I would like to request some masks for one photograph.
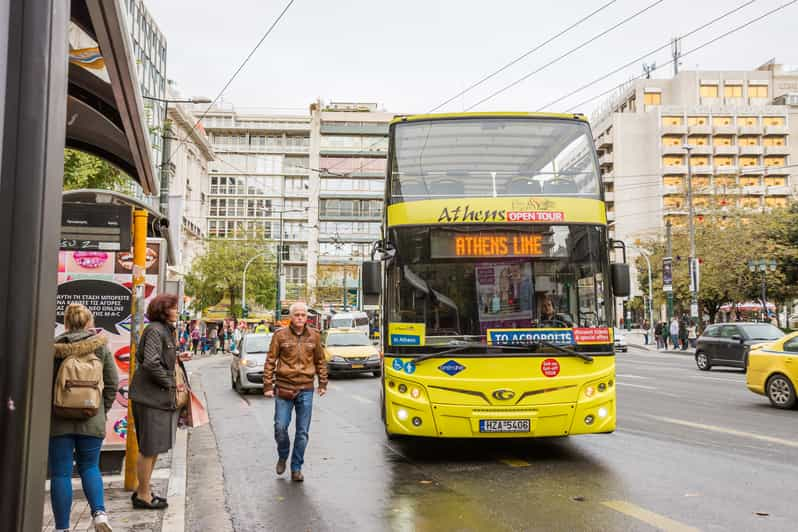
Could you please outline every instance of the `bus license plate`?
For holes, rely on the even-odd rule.
[[[365,367],[365,365],[363,364],[351,364],[351,368],[354,369],[360,369]]]
[[[530,420],[526,419],[488,420],[484,419],[479,421],[479,432],[530,432]]]

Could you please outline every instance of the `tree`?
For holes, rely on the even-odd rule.
[[[64,149],[64,177],[63,186],[64,190],[71,190],[88,188],[95,189],[115,190],[123,187],[131,182],[130,178],[123,172],[104,160],[92,155],[72,149]]]
[[[219,303],[226,295],[230,297],[231,312],[237,317],[241,316],[241,297],[244,268],[249,260],[258,255],[263,255],[254,259],[247,271],[247,306],[256,303],[265,308],[275,308],[275,258],[272,253],[266,250],[264,240],[255,238],[250,240],[211,239],[207,242],[205,252],[194,260],[190,270],[185,278],[187,295],[193,297],[195,302],[195,310],[200,310]]]

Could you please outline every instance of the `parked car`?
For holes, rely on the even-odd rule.
[[[626,338],[626,331],[618,328],[614,328],[613,331],[614,342],[615,352],[628,352],[628,344]]]
[[[263,370],[273,334],[269,333],[253,333],[245,334],[240,345],[234,350],[230,368],[231,372],[231,386],[239,393],[245,393],[250,390],[263,390]]]
[[[748,357],[749,362],[746,372],[746,384],[750,391],[758,394],[767,396],[773,406],[782,409],[794,408],[798,403],[796,396],[796,388],[798,388],[798,331],[782,338],[775,342],[753,346]]]
[[[365,312],[359,311],[355,311],[351,312],[343,312],[332,315],[329,324],[329,328],[352,328],[357,329],[363,332],[367,335],[370,333],[369,320],[368,316]]]
[[[372,343],[364,332],[355,328],[338,328],[325,330],[322,334],[322,345],[328,368],[329,375],[342,374],[371,373],[376,377],[381,375],[381,362],[378,349]]]
[[[709,325],[697,340],[695,356],[696,364],[700,370],[707,371],[714,366],[731,366],[745,369],[747,367],[749,351],[752,345],[767,342],[773,342],[783,337],[784,333],[776,327],[768,323],[744,322],[735,322]]]

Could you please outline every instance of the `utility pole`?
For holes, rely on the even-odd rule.
[[[670,220],[667,220],[666,225],[666,255],[663,260],[663,289],[666,293],[667,299],[666,322],[669,323],[673,313],[673,302],[672,279],[672,225]]]
[[[694,222],[694,211],[692,189],[691,151],[693,147],[687,143],[682,146],[687,151],[687,185],[688,221],[689,243],[689,258],[688,262],[690,279],[690,291],[691,297],[690,314],[692,318],[698,318],[698,302],[697,298],[698,282],[698,272],[696,266],[695,231]]]
[[[344,267],[343,274],[343,310],[346,311],[347,309],[348,300],[347,293],[347,273],[346,267]]]
[[[671,41],[671,48],[673,69],[673,73],[674,77],[678,74],[679,68],[679,60],[681,56],[681,37],[674,37]]]

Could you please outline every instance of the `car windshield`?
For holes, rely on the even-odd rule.
[[[248,354],[267,353],[270,346],[271,340],[273,335],[271,334],[259,335],[251,334],[246,337],[244,344],[244,352]]]
[[[607,277],[603,270],[607,257],[602,228],[593,226],[557,226],[538,225],[512,228],[484,226],[440,229],[419,227],[392,229],[392,239],[398,250],[388,269],[387,310],[390,322],[398,324],[416,324],[424,330],[424,345],[438,345],[475,338],[485,341],[488,330],[542,328],[548,329],[606,327],[611,321],[605,302],[609,300]]]
[[[372,344],[364,333],[356,333],[341,333],[329,334],[327,338],[326,344],[328,347],[337,346],[368,346]]]
[[[392,202],[441,198],[542,196],[599,197],[599,175],[597,170],[593,144],[587,123],[572,120],[531,118],[476,118],[398,123],[395,128],[390,167],[390,181]]]
[[[743,325],[742,327],[749,339],[756,340],[776,340],[784,336],[784,333],[776,327],[770,324],[763,323],[761,324],[751,324]]]
[[[330,322],[330,328],[348,328],[353,326],[353,318],[333,318]]]

